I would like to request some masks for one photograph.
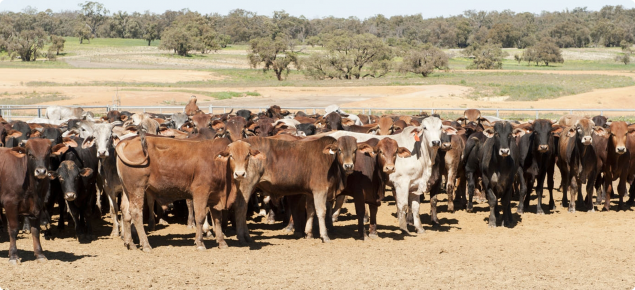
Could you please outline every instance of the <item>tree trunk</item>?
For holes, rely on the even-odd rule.
[[[80,37],[80,44],[84,43],[83,42],[83,37]]]
[[[152,45],[151,44],[151,40],[148,40],[148,46]]]
[[[277,78],[279,80],[277,81],[282,81],[281,75],[282,73],[282,71],[274,70]]]

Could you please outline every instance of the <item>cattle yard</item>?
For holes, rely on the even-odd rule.
[[[226,69],[158,66],[150,68],[117,62],[115,53],[107,57],[70,56],[63,67],[28,66],[4,62],[0,71],[5,77],[0,82],[0,109],[6,121],[46,119],[48,106],[79,107],[92,112],[93,124],[111,118],[97,127],[61,121],[60,132],[72,132],[56,149],[78,152],[85,150],[100,160],[90,175],[87,170],[60,173],[62,177],[88,175],[87,185],[95,189],[94,178],[103,178],[110,187],[94,200],[80,198],[80,193],[71,201],[54,202],[51,208],[50,239],[40,238],[46,262],[35,259],[32,235],[20,230],[17,237],[20,265],[4,264],[0,288],[125,288],[259,288],[455,288],[632,288],[635,282],[631,257],[634,213],[629,204],[619,211],[620,179],[612,183],[614,193],[605,212],[605,202],[597,203],[591,213],[583,204],[587,191],[584,183],[575,212],[570,212],[563,200],[572,200],[571,194],[564,198],[559,163],[553,176],[555,209],[551,209],[546,181],[542,199],[543,214],[538,214],[536,188],[529,193],[529,206],[518,212],[519,194],[514,191],[510,202],[512,227],[504,227],[502,210],[495,228],[489,227],[491,209],[486,199],[477,191],[472,212],[468,212],[457,187],[453,195],[447,195],[447,177],[438,178],[435,199],[426,190],[419,209],[422,232],[408,222],[403,230],[407,209],[399,213],[397,204],[413,204],[405,191],[387,186],[376,216],[377,239],[368,230],[373,228],[365,221],[366,240],[361,239],[354,197],[345,197],[340,216],[327,233],[330,243],[323,242],[317,215],[313,223],[313,238],[306,239],[302,209],[296,215],[300,229],[290,234],[284,213],[279,212],[274,222],[250,208],[244,222],[225,215],[219,220],[229,220],[229,226],[223,229],[225,248],[216,235],[203,233],[197,244],[196,216],[189,219],[184,195],[170,196],[171,190],[155,190],[164,185],[149,178],[146,185],[154,189],[156,221],[152,230],[147,207],[139,213],[139,201],[131,203],[133,235],[125,237],[124,204],[115,216],[108,210],[109,193],[121,204],[121,182],[136,182],[144,176],[132,166],[122,178],[116,169],[115,142],[127,143],[126,156],[133,163],[146,156],[137,139],[125,139],[151,129],[173,140],[190,137],[201,127],[216,131],[198,138],[221,137],[231,139],[215,144],[226,146],[237,133],[243,137],[262,134],[265,126],[230,121],[242,109],[265,113],[274,103],[294,114],[301,110],[307,115],[296,118],[304,123],[326,113],[325,107],[336,103],[344,112],[338,134],[348,135],[347,131],[373,129],[347,123],[351,114],[369,118],[364,123],[380,124],[371,115],[403,116],[386,134],[402,132],[413,119],[421,123],[420,115],[436,113],[445,121],[458,120],[467,108],[479,108],[483,115],[513,121],[512,134],[520,140],[538,134],[528,122],[538,118],[551,119],[555,125],[563,115],[605,116],[613,122],[602,128],[608,132],[609,126],[625,120],[627,126],[635,121],[635,72],[621,67],[581,70],[553,67],[542,69],[490,71],[465,71],[457,66],[428,78],[390,75],[380,79],[316,81],[292,72],[284,82],[237,64]],[[196,149],[215,153],[200,159],[189,149],[167,159],[181,161],[169,163],[186,176],[194,169],[207,171],[224,153],[216,149]],[[76,229],[72,214],[65,215],[65,229],[58,229],[60,204],[74,203],[80,209],[99,201],[103,204],[88,219],[92,226],[92,235]],[[285,120],[268,129],[288,137],[300,131],[313,130]],[[10,258],[6,205],[0,237],[0,258]],[[148,159],[159,160],[156,153],[173,147],[148,135]],[[257,186],[294,201],[289,183],[270,187],[253,179]],[[179,121],[172,113],[187,112],[193,94],[202,113]],[[158,172],[158,180],[180,182],[189,178]],[[21,128],[34,135],[46,136],[52,131],[40,129]],[[281,151],[275,158],[299,159],[304,157]],[[458,129],[456,133],[462,135],[469,124],[442,124]],[[316,123],[315,134],[329,127],[331,120]],[[401,190],[409,202],[396,202],[395,193]],[[497,194],[497,204],[504,209],[506,193]],[[140,230],[146,233],[149,250],[137,236]],[[301,176],[303,169],[293,173],[314,182],[319,174]],[[246,225],[250,238],[245,237],[236,223]],[[257,150],[270,160],[274,150]],[[269,179],[280,176],[266,171],[260,178]],[[163,119],[167,125],[154,124],[146,119]],[[395,170],[399,170],[403,157],[395,157]],[[330,151],[310,149],[321,157]],[[160,220],[161,205],[170,205]],[[109,111],[130,112],[125,118]],[[413,153],[416,147],[397,144]],[[501,172],[495,172],[496,182],[502,182]],[[295,190],[310,181],[294,183]],[[256,151],[242,151],[255,159]],[[140,248],[130,251],[130,240]],[[594,191],[592,202],[598,201],[598,190]],[[218,208],[226,205],[215,199]],[[462,184],[467,196],[469,186]],[[99,66],[112,62],[107,69]],[[155,113],[145,118],[143,112]]]

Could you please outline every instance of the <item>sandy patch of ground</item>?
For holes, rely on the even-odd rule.
[[[187,70],[121,70],[101,69],[97,70],[91,69],[0,69],[0,75],[4,76],[0,80],[0,86],[22,86],[24,83],[33,81],[44,82],[69,83],[112,82],[157,82],[172,83],[180,81],[214,80],[221,78],[210,72]]]
[[[80,244],[74,239],[71,225],[53,241],[41,240],[49,262],[39,263],[33,260],[30,235],[22,235],[18,242],[22,264],[16,267],[7,265],[8,239],[5,230],[0,233],[0,267],[3,272],[0,284],[3,288],[14,289],[32,288],[49,289],[62,287],[119,289],[124,288],[246,288],[313,288],[318,285],[323,288],[397,288],[466,289],[512,288],[543,289],[547,288],[630,289],[635,285],[632,238],[635,233],[633,225],[635,211],[615,212],[616,203],[610,212],[583,212],[569,213],[560,206],[561,193],[555,191],[557,209],[545,215],[535,215],[536,201],[532,200],[529,211],[520,217],[513,208],[516,227],[488,229],[488,208],[483,204],[476,205],[476,213],[446,213],[446,195],[440,195],[440,228],[430,227],[428,195],[421,209],[426,234],[405,236],[398,229],[394,201],[385,202],[379,209],[378,228],[380,239],[364,242],[357,239],[356,222],[353,203],[345,203],[346,212],[335,225],[335,231],[331,233],[332,243],[324,244],[318,239],[309,240],[282,234],[283,222],[265,226],[258,217],[248,223],[255,242],[248,247],[240,247],[234,236],[227,237],[229,249],[219,250],[214,240],[206,239],[207,252],[196,251],[193,243],[194,231],[186,228],[184,218],[167,219],[171,224],[148,234],[153,250],[150,254],[125,249],[120,239],[108,237],[111,227],[108,217],[94,225],[99,239],[89,244]]]

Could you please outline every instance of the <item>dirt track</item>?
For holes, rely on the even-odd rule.
[[[488,209],[484,204],[477,204],[477,213],[447,213],[445,195],[441,195],[439,219],[442,225],[438,230],[429,226],[429,203],[422,206],[425,235],[404,236],[398,230],[393,201],[385,202],[379,211],[378,228],[380,239],[364,242],[353,238],[357,236],[352,202],[345,204],[347,211],[336,224],[332,244],[323,244],[319,239],[307,240],[281,233],[284,224],[265,225],[257,218],[249,223],[251,234],[255,241],[250,247],[240,247],[234,236],[228,237],[229,250],[219,250],[214,240],[206,239],[207,252],[197,252],[193,244],[194,231],[185,227],[183,219],[170,219],[171,224],[151,233],[149,239],[154,251],[149,254],[125,249],[121,240],[108,237],[111,223],[100,222],[96,229],[99,239],[89,244],[80,244],[72,238],[73,231],[69,228],[56,241],[42,241],[49,262],[39,263],[33,260],[30,236],[21,235],[18,245],[23,262],[18,268],[7,264],[8,237],[3,233],[0,245],[0,267],[4,273],[0,281],[0,287],[12,289],[31,288],[155,288],[322,288],[489,288],[575,288],[632,289],[635,284],[632,237],[635,233],[632,223],[635,211],[616,212],[614,203],[611,212],[584,212],[568,213],[560,207],[560,192],[555,191],[558,208],[554,212],[540,216],[535,214],[535,199],[527,214],[520,216],[513,211],[517,225],[511,229],[500,227],[493,229],[487,227]]]

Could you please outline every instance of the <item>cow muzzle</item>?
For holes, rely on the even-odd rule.
[[[43,168],[36,168],[34,172],[34,176],[39,179],[43,179],[47,177],[47,169]]]
[[[441,141],[439,140],[433,140],[435,141],[431,141],[432,146],[435,147],[439,147],[441,145]]]
[[[246,171],[234,171],[234,179],[239,180],[241,180],[245,178],[246,176]]]
[[[627,151],[626,147],[616,147],[616,153],[621,155],[622,154],[626,153]]]
[[[499,155],[503,157],[505,157],[509,156],[510,152],[510,149],[508,148],[504,149],[499,149]]]
[[[104,151],[98,151],[97,153],[97,157],[100,158],[104,158],[109,156],[109,152],[106,150],[102,150]]]
[[[548,145],[540,145],[538,146],[538,150],[540,153],[544,153],[548,151],[549,147]]]
[[[77,196],[75,192],[66,192],[64,195],[65,200],[69,201],[73,201],[75,200]]]
[[[446,151],[451,149],[452,147],[451,143],[450,142],[446,142],[441,144],[441,148],[439,149]]]
[[[584,145],[591,145],[592,141],[592,137],[590,136],[584,136],[583,138],[582,136],[581,143]]]
[[[394,172],[395,170],[395,169],[394,165],[387,165],[383,167],[383,172],[387,174],[390,174]]]
[[[343,167],[347,174],[348,173],[352,173],[352,172],[354,168],[354,164],[350,163],[347,163],[343,164]]]

